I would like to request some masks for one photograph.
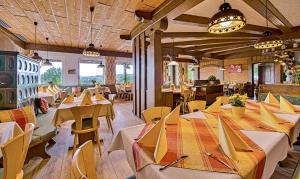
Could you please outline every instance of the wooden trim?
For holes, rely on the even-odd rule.
[[[284,32],[290,32],[292,27],[293,27],[291,23],[280,13],[270,1],[268,1],[268,20],[275,26]],[[266,13],[266,0],[243,0],[243,1],[264,17],[265,17]]]
[[[192,15],[186,14],[182,14],[173,20],[173,22],[180,24],[196,26],[201,27],[208,27],[208,24],[210,20],[210,18]],[[265,31],[269,30],[270,32],[271,30],[274,35],[281,35],[282,33],[282,31],[278,29],[272,28],[268,28],[263,26],[259,26],[250,24],[246,24],[244,28],[240,29],[239,32],[251,33],[256,34],[261,34]]]
[[[141,89],[142,91],[141,86],[142,86],[141,83],[142,83],[141,66],[142,62],[140,61],[142,61],[141,57],[142,59],[141,49],[142,51],[141,46],[141,40],[140,36],[136,37],[138,38],[138,52],[139,50],[138,54],[139,66],[138,65],[139,71],[138,69],[139,73],[139,87],[138,91],[139,99],[138,103],[139,105],[138,104],[139,108],[138,117],[141,117],[141,111],[142,113],[141,106],[141,93],[142,95]]]
[[[78,54],[82,54],[84,48],[68,47],[52,45],[48,45],[48,51],[57,52],[73,53]],[[101,56],[110,56],[117,57],[132,58],[132,53],[127,52],[115,51],[103,50],[99,50]],[[47,50],[47,46],[44,44],[37,44],[36,47],[36,49],[41,51],[45,51]],[[31,43],[27,43],[25,46],[25,49],[30,50],[35,50],[35,44]]]
[[[136,62],[137,64],[136,47],[136,39],[133,39],[133,55],[134,59],[133,57],[134,63],[134,88],[133,103],[134,103],[133,106],[134,107],[133,110],[134,114],[137,115],[137,102],[136,98],[137,92],[137,87],[136,85],[137,81],[137,77],[136,72],[137,72],[136,68],[137,68]]]
[[[24,49],[25,47],[26,42],[25,44],[25,42],[16,37],[17,36],[5,28],[1,26],[0,27],[0,33],[1,33],[7,37],[11,40],[18,46]]]
[[[145,31],[153,25],[165,17],[168,17],[168,19],[173,19],[178,16],[182,14],[191,8],[204,1],[205,0],[166,0],[157,8],[152,12],[153,16],[152,20],[149,21],[145,23],[141,23],[136,26],[131,32],[131,34],[130,32],[131,38],[135,38],[137,36],[141,33]]]
[[[241,32],[235,32],[224,34],[219,34],[219,35],[208,33],[210,32],[166,32],[164,33],[163,34],[163,38],[171,38],[169,37],[183,38],[192,37],[203,38],[220,39],[220,37],[228,39],[242,38],[245,39],[256,39],[264,36],[261,34],[253,34]]]

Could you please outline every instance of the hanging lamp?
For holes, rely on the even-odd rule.
[[[178,64],[179,63],[175,61],[175,55],[174,50],[175,52],[174,47],[175,49],[174,42],[174,37],[173,40],[173,46],[172,53],[172,57],[170,57],[170,63],[168,63],[168,66],[177,66]]]
[[[35,50],[33,56],[30,58],[37,60],[43,60],[42,57],[40,57],[37,51],[36,44],[36,39],[37,31],[37,27],[38,23],[36,21],[34,22],[35,28]]]
[[[130,68],[129,64],[125,64],[125,69],[130,69]]]
[[[46,38],[47,44],[46,45],[47,53],[47,57],[45,61],[42,65],[45,66],[53,66],[53,65],[50,61],[48,57],[48,42],[49,38],[47,36]]]
[[[254,48],[259,49],[266,49],[279,47],[283,45],[283,41],[279,38],[275,36],[272,36],[272,32],[268,30],[263,33],[264,37],[263,37],[257,41],[254,45]],[[268,0],[266,0],[266,24],[268,29],[268,11],[267,7],[268,3]]]
[[[99,64],[97,67],[98,68],[104,68],[105,66],[102,62],[101,60]]]
[[[219,12],[214,15],[210,20],[209,24],[208,25],[208,32],[210,33],[217,34],[221,34],[233,32],[238,30],[242,28],[246,25],[246,19],[242,13],[238,10],[236,9],[232,9],[232,8],[229,3],[226,3],[225,0],[224,1],[224,2],[219,8]]]
[[[94,7],[92,6],[90,7],[91,17],[91,22],[90,31],[91,37],[91,41],[88,47],[84,49],[83,54],[84,56],[93,57],[99,57],[100,55],[100,54],[99,50],[97,50],[92,42],[93,38],[92,40],[92,22],[93,24],[92,16],[94,9]]]

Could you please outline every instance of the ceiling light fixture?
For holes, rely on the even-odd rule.
[[[84,57],[85,56],[92,57],[99,57],[100,55],[100,54],[99,50],[97,50],[92,42],[93,38],[92,40],[92,25],[93,21],[92,16],[94,11],[94,7],[92,6],[90,7],[91,17],[91,24],[90,29],[91,41],[89,45],[89,47],[85,48],[83,52]]]
[[[33,53],[32,59],[39,60],[43,60],[42,57],[40,57],[37,51],[36,44],[36,39],[37,31],[37,27],[38,23],[36,21],[34,22],[35,28],[35,48],[34,55]]]
[[[130,68],[129,64],[123,64],[125,65],[125,69],[130,69]]]
[[[175,61],[175,54],[174,50],[175,52],[174,48],[175,50],[174,39],[173,37],[173,46],[172,53],[172,57],[170,57],[170,63],[168,63],[168,66],[177,66],[178,64],[179,63]]]
[[[254,48],[259,49],[266,49],[279,47],[283,45],[283,41],[279,38],[275,36],[272,36],[272,32],[268,30],[263,33],[264,37],[263,37],[257,41],[254,45]],[[268,0],[266,0],[266,15],[265,13],[266,19],[266,23],[268,29],[268,10],[267,6],[268,4]]]
[[[236,9],[232,9],[232,8],[229,3],[225,3],[225,0],[224,1],[224,2],[219,8],[219,12],[214,15],[210,20],[209,24],[208,25],[208,31],[209,33],[220,34],[233,32],[238,30],[242,28],[246,25],[246,19],[242,13],[238,10]]]
[[[105,66],[102,62],[101,60],[100,63],[97,67],[98,68],[104,68]]]
[[[53,66],[53,65],[50,61],[48,57],[48,42],[49,38],[47,36],[46,38],[47,44],[46,45],[47,53],[47,57],[45,61],[42,65],[45,66]]]

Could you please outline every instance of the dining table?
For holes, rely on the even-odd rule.
[[[136,139],[144,128],[145,124],[134,126],[127,128],[121,129],[112,142],[108,150],[109,153],[118,150],[124,150],[130,167],[135,172],[137,179],[172,179],[176,178],[192,179],[198,178],[205,179],[240,179],[243,177],[237,174],[220,172],[213,171],[189,169],[187,168],[170,167],[166,170],[160,171],[161,165],[155,164],[154,163],[147,165],[140,170],[136,171],[136,167],[133,154],[133,145],[136,141]],[[300,114],[285,114],[275,112],[274,114],[278,117],[289,122],[294,125],[294,136],[289,137],[284,133],[273,131],[271,131],[239,130],[262,149],[265,154],[266,158],[261,178],[266,179],[271,177],[278,163],[286,158],[288,153],[292,146],[290,142],[294,143],[300,131]],[[196,112],[190,113],[180,116],[180,120],[190,119],[197,120],[207,120],[206,112],[198,111]],[[226,105],[222,107],[225,110],[229,110],[232,106]]]
[[[76,106],[80,106],[81,102],[82,102],[82,98],[78,97],[74,97],[74,101],[70,103],[61,103],[57,109],[54,116],[53,120],[53,124],[55,127],[59,127],[62,123],[70,120],[74,120],[73,113],[72,115],[71,108]],[[94,104],[100,104],[102,105],[100,110],[99,113],[99,117],[105,117],[110,124],[111,119],[112,120],[114,120],[115,116],[115,115],[112,102],[106,99],[101,100],[97,100],[94,95],[92,98],[93,105]],[[112,126],[111,128],[112,132],[113,132]]]

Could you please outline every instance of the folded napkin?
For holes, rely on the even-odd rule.
[[[279,118],[277,117],[270,111],[261,103],[260,106],[260,116],[263,121],[269,125],[273,127],[281,127],[278,124],[281,122]]]
[[[86,95],[87,91],[87,89],[84,89],[81,94],[80,97],[81,98],[82,98]]]
[[[181,104],[179,105],[165,117],[166,124],[178,124],[180,115],[180,110]]]
[[[206,109],[203,111],[210,113],[217,112],[215,113],[220,112],[221,112],[221,99],[220,98],[218,99]]]
[[[272,93],[269,92],[264,102],[272,104],[276,104],[279,105],[279,101],[274,97]]]
[[[228,96],[221,96],[217,97],[217,100],[220,99],[223,106],[224,105],[229,104],[230,99],[229,98]]]
[[[73,103],[74,101],[74,96],[73,95],[69,95],[71,96],[66,97],[63,101],[64,104],[69,103]]]
[[[219,142],[222,149],[227,156],[232,159],[236,161],[238,160],[237,151],[249,151],[247,152],[253,151],[251,147],[231,128],[219,117],[218,121],[219,137]]]
[[[294,104],[292,104],[287,100],[285,98],[281,96],[280,97],[280,112],[285,113],[290,113],[295,114],[295,109],[293,105]]]
[[[51,88],[49,87],[48,86],[47,91],[48,93],[54,95],[57,93]]]
[[[167,152],[168,149],[167,144],[167,139],[165,125],[165,119],[162,119],[144,135],[136,142],[143,147],[150,148],[154,148],[154,154],[153,152],[154,161],[157,163],[159,163],[163,157],[164,157]]]
[[[104,100],[105,99],[104,96],[98,93],[97,92],[95,96],[96,100],[101,101],[99,100]]]
[[[84,96],[80,105],[92,105],[93,103],[90,95],[88,94],[84,95]]]

